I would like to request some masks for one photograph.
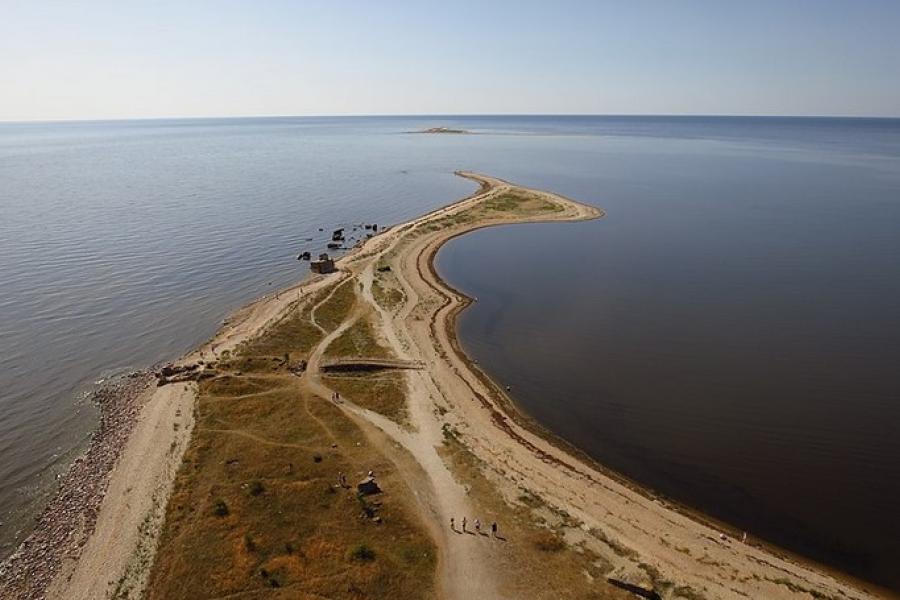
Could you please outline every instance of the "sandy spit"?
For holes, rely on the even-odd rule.
[[[464,513],[470,501],[436,453],[446,424],[458,431],[462,442],[485,464],[497,489],[512,502],[524,488],[581,522],[579,540],[610,562],[615,578],[651,587],[650,574],[670,584],[662,597],[675,598],[677,589],[692,589],[705,598],[811,598],[859,599],[876,597],[857,586],[804,563],[773,554],[762,547],[741,543],[710,525],[606,472],[602,467],[548,437],[515,410],[514,404],[461,351],[455,339],[455,317],[471,301],[439,279],[433,267],[434,255],[447,240],[477,228],[530,220],[573,220],[598,218],[603,211],[548,192],[529,190],[558,205],[562,211],[546,219],[507,219],[463,224],[431,230],[427,225],[506,191],[525,189],[501,180],[471,173],[458,173],[481,185],[474,195],[376,235],[337,262],[339,273],[309,278],[294,287],[271,294],[237,311],[214,338],[180,360],[184,364],[212,358],[261,332],[296,301],[345,277],[358,277],[364,296],[380,315],[380,331],[399,358],[427,362],[431,368],[410,374],[410,431],[364,410],[355,412],[410,451],[439,494],[433,513],[441,518]],[[194,385],[149,386],[150,375],[145,373],[132,378],[105,408],[101,402],[101,423],[85,456],[77,460],[63,481],[59,493],[39,518],[37,529],[0,568],[0,598],[67,598],[140,597],[153,557],[169,493],[193,426]],[[445,544],[440,585],[445,598],[468,598],[474,582],[497,581],[495,586],[481,586],[481,597],[506,597],[503,573],[492,573],[490,563],[468,549]],[[407,300],[391,314],[376,306],[371,291],[374,265],[386,260],[403,286]]]

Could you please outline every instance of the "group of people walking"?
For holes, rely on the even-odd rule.
[[[461,530],[457,530],[455,517],[450,517],[450,528],[455,532],[468,533],[468,520],[465,516],[460,520]],[[481,534],[481,522],[477,517],[472,522],[475,534]],[[498,526],[495,520],[491,525],[491,536],[495,538],[499,538],[498,531]]]

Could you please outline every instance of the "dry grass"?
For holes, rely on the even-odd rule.
[[[307,356],[323,335],[310,321],[312,307],[335,291],[315,312],[322,327],[336,327],[351,311],[357,297],[352,283],[321,292],[318,298],[294,310],[219,364],[224,375],[201,383],[197,406],[197,425],[167,508],[166,521],[146,594],[147,599],[215,598],[238,594],[243,598],[425,598],[434,597],[435,548],[408,503],[411,493],[388,460],[368,444],[362,432],[332,404],[306,394],[297,378],[285,371],[292,362]],[[356,497],[355,490],[336,487],[338,471],[346,473],[351,485],[371,469],[377,473],[384,494],[363,503]],[[387,379],[380,385],[358,386],[351,394],[363,401],[372,392],[396,413],[397,392]],[[370,326],[348,336],[347,345],[363,348],[375,343]],[[365,514],[372,508],[380,523]]]
[[[403,373],[398,371],[384,371],[373,373],[364,373],[349,375],[338,375],[326,377],[325,381],[328,386],[356,404],[381,414],[400,424],[408,424],[408,416],[406,398],[406,386]]]
[[[326,350],[326,356],[336,358],[390,358],[391,354],[387,348],[380,344],[376,336],[375,331],[369,315],[359,319],[331,343]]]
[[[302,305],[293,308],[283,317],[273,324],[261,335],[242,345],[238,350],[236,354],[246,357],[269,358],[283,358],[285,354],[289,354],[292,360],[305,358],[311,348],[320,341],[322,336],[321,331],[312,324],[309,319],[309,306]]]
[[[314,316],[317,323],[327,331],[333,331],[347,318],[356,301],[355,280],[349,279],[339,284],[337,288],[330,288],[320,293],[323,298],[334,289],[329,299],[314,309]],[[319,297],[311,302],[314,307],[319,301]]]
[[[307,358],[309,353],[321,340],[323,336],[321,330],[311,323],[310,318],[311,302],[293,305],[288,312],[258,336],[239,345],[233,353],[224,354],[218,366],[222,370],[238,373],[266,373],[283,372],[299,361]],[[248,385],[249,380],[244,380],[242,385]]]
[[[305,396],[292,375],[228,376],[201,384],[195,433],[176,481],[146,597],[150,599],[214,598],[238,593],[243,598],[426,598],[434,596],[435,548],[403,499],[411,495],[388,461],[366,442],[362,432],[329,402]],[[375,470],[385,494],[370,502],[382,519],[381,524],[363,516],[363,507],[353,491],[335,487],[339,470],[347,473],[351,485],[370,469]]]
[[[378,278],[373,281],[372,288],[372,294],[378,304],[387,310],[392,311],[403,303],[405,296],[403,292],[395,281],[395,277],[379,273]]]
[[[561,206],[548,200],[542,196],[530,192],[517,190],[505,192],[489,198],[463,211],[437,219],[425,227],[423,231],[435,231],[452,226],[468,224],[475,222],[487,222],[498,219],[533,217],[563,211]]]
[[[479,206],[483,214],[496,213],[503,213],[513,215],[531,215],[550,212],[558,212],[562,210],[560,206],[547,200],[541,196],[524,191],[509,191],[491,198]]]

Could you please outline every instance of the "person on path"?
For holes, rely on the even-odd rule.
[[[476,532],[476,533],[480,533],[480,529],[481,525],[480,521],[477,517],[474,521],[474,525]]]
[[[461,523],[463,532],[466,532],[467,522],[467,517],[464,516]]]
[[[497,537],[498,527],[496,521],[495,521],[491,523],[492,537]]]
[[[450,517],[450,526],[451,530],[455,531],[455,521],[454,517]]]

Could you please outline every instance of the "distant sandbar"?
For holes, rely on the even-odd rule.
[[[435,134],[470,134],[471,132],[463,129],[459,129],[444,127],[434,127],[414,132],[414,133]]]

